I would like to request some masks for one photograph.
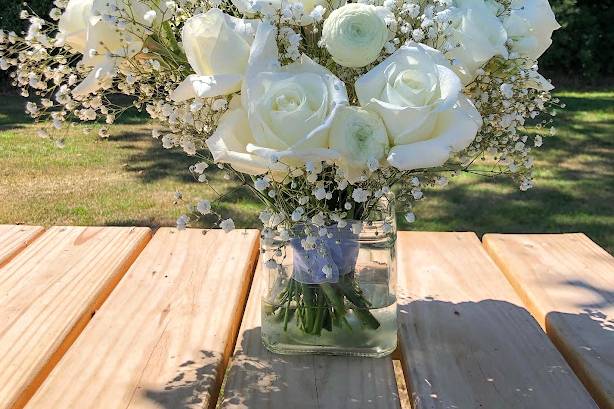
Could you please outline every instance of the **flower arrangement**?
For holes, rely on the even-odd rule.
[[[279,237],[289,243],[301,231],[295,253],[314,251],[345,234],[358,234],[378,204],[394,190],[397,205],[411,224],[415,219],[412,204],[423,197],[422,188],[442,185],[463,172],[510,175],[524,191],[532,187],[532,150],[543,143],[539,135],[531,139],[522,130],[528,118],[539,127],[551,127],[552,118],[537,119],[541,113],[552,114],[561,104],[548,93],[554,87],[538,73],[537,59],[551,44],[551,33],[559,27],[546,0],[336,0],[56,0],[48,22],[25,9],[21,16],[31,24],[23,35],[0,31],[0,68],[7,70],[24,97],[37,97],[26,106],[28,114],[60,131],[70,120],[113,122],[130,107],[145,111],[161,125],[152,133],[166,148],[179,147],[195,160],[189,171],[216,194],[207,172],[220,170],[262,201],[263,242]],[[327,281],[339,268],[333,257],[321,258],[314,273],[325,278],[315,293],[305,293],[294,280],[280,297],[304,306],[299,324],[308,333],[319,333],[328,321],[342,326],[347,302],[355,308],[366,303],[351,281],[341,292],[329,288]],[[235,223],[219,213],[216,200],[201,200],[176,222],[182,228],[203,218],[229,232]],[[316,326],[309,309],[323,299],[333,306]],[[363,313],[363,324],[377,328],[378,321]],[[39,136],[54,139],[54,132],[41,129]],[[279,265],[274,257],[264,260],[270,269]],[[383,233],[393,230],[393,221],[383,224]],[[131,96],[129,102],[122,104],[117,94]],[[109,135],[106,125],[99,130],[102,137]]]

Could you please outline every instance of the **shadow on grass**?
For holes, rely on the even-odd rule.
[[[33,119],[25,113],[25,108],[28,101],[37,101],[33,98],[25,98],[18,95],[0,95],[0,131],[9,131],[23,128],[27,125],[35,123]],[[145,124],[149,122],[149,118],[146,112],[140,112],[135,108],[130,108],[117,119],[116,124],[121,125],[128,125]],[[123,105],[130,104],[129,99],[121,97],[117,100]],[[88,125],[95,125],[95,122],[87,122]],[[104,124],[103,119],[98,123]]]

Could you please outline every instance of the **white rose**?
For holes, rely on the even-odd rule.
[[[513,40],[512,50],[531,61],[536,61],[546,50],[552,43],[551,37],[554,30],[557,30],[560,26],[557,22],[553,12],[547,0],[512,0],[510,15],[504,19],[504,26],[507,31],[507,36]]]
[[[351,3],[333,11],[324,22],[322,33],[322,42],[336,63],[346,67],[362,67],[375,61],[380,54],[385,44],[390,38],[392,33],[388,27],[394,21],[394,17],[388,8],[358,3]]]
[[[93,3],[94,0],[70,0],[68,3],[64,12],[60,17],[58,24],[58,33],[56,37],[58,46],[67,46],[80,53],[84,53],[86,49],[87,37],[87,30],[92,11]]]
[[[356,81],[355,88],[360,104],[367,109],[379,113],[386,127],[393,146],[388,157],[388,163],[402,170],[407,170],[439,166],[446,162],[450,155],[467,147],[473,140],[481,124],[481,117],[471,102],[461,93],[462,87],[460,79],[452,70],[448,61],[440,52],[422,44],[413,43],[402,47],[384,61]]]
[[[453,49],[446,53],[447,57],[455,60],[454,69],[462,80],[464,84],[469,84],[476,76],[476,71],[483,66],[494,56],[508,57],[508,51],[505,45],[507,40],[507,33],[497,15],[499,9],[497,4],[489,0],[456,0],[455,3],[457,7],[453,9],[453,23],[448,41],[453,45]]]
[[[170,96],[176,103],[197,97],[203,98],[229,94],[240,90],[250,53],[250,48],[255,32],[256,22],[252,21],[239,19],[228,15],[215,7],[203,14],[199,14],[187,20],[184,25],[182,33],[182,43],[189,63],[196,74],[190,75]]]
[[[122,59],[134,57],[142,49],[144,40],[164,21],[172,16],[172,10],[166,8],[166,2],[155,0],[93,0],[92,7],[87,28],[87,37],[82,62],[85,66],[92,67],[90,74],[73,90],[73,95],[79,97],[94,93],[101,88],[108,87],[117,70],[117,66]],[[130,22],[127,27],[120,29],[119,25],[122,16],[132,16],[135,22]]]
[[[297,62],[279,68],[276,31],[269,23],[261,23],[257,29],[241,94],[241,103],[238,97],[233,98],[228,111],[223,116],[216,131],[206,142],[216,162],[228,163],[239,171],[250,174],[261,174],[270,169],[276,172],[288,171],[286,165],[299,166],[309,160],[318,161],[336,158],[335,153],[328,149],[329,133],[336,111],[349,102],[344,84],[326,69],[304,56]]]
[[[352,183],[356,181],[372,163],[378,164],[387,157],[389,149],[389,141],[386,129],[380,117],[375,113],[356,107],[343,107],[338,112],[333,122],[330,134],[330,148],[339,154],[338,164],[343,171],[346,178]]]

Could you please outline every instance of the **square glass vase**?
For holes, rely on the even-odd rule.
[[[264,229],[261,238],[261,263],[267,279],[266,290],[262,298],[262,340],[266,348],[272,352],[282,354],[318,354],[381,357],[391,354],[397,347],[396,255],[395,248],[397,234],[393,201],[387,198],[380,202],[369,218],[361,222],[348,220],[345,226],[315,226],[307,224],[295,226],[289,237],[282,238],[276,229]],[[310,237],[311,245],[304,243]]]

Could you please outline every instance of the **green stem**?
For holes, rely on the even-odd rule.
[[[340,289],[343,294],[356,308],[353,308],[354,313],[361,322],[364,325],[374,330],[380,327],[380,323],[372,314],[369,309],[370,306],[362,294],[358,293],[350,281],[346,279],[345,280],[341,280],[335,285]]]
[[[287,331],[288,322],[290,317],[290,305],[293,297],[294,291],[294,280],[290,280],[287,291],[287,300],[286,307],[284,313],[284,331]]]

